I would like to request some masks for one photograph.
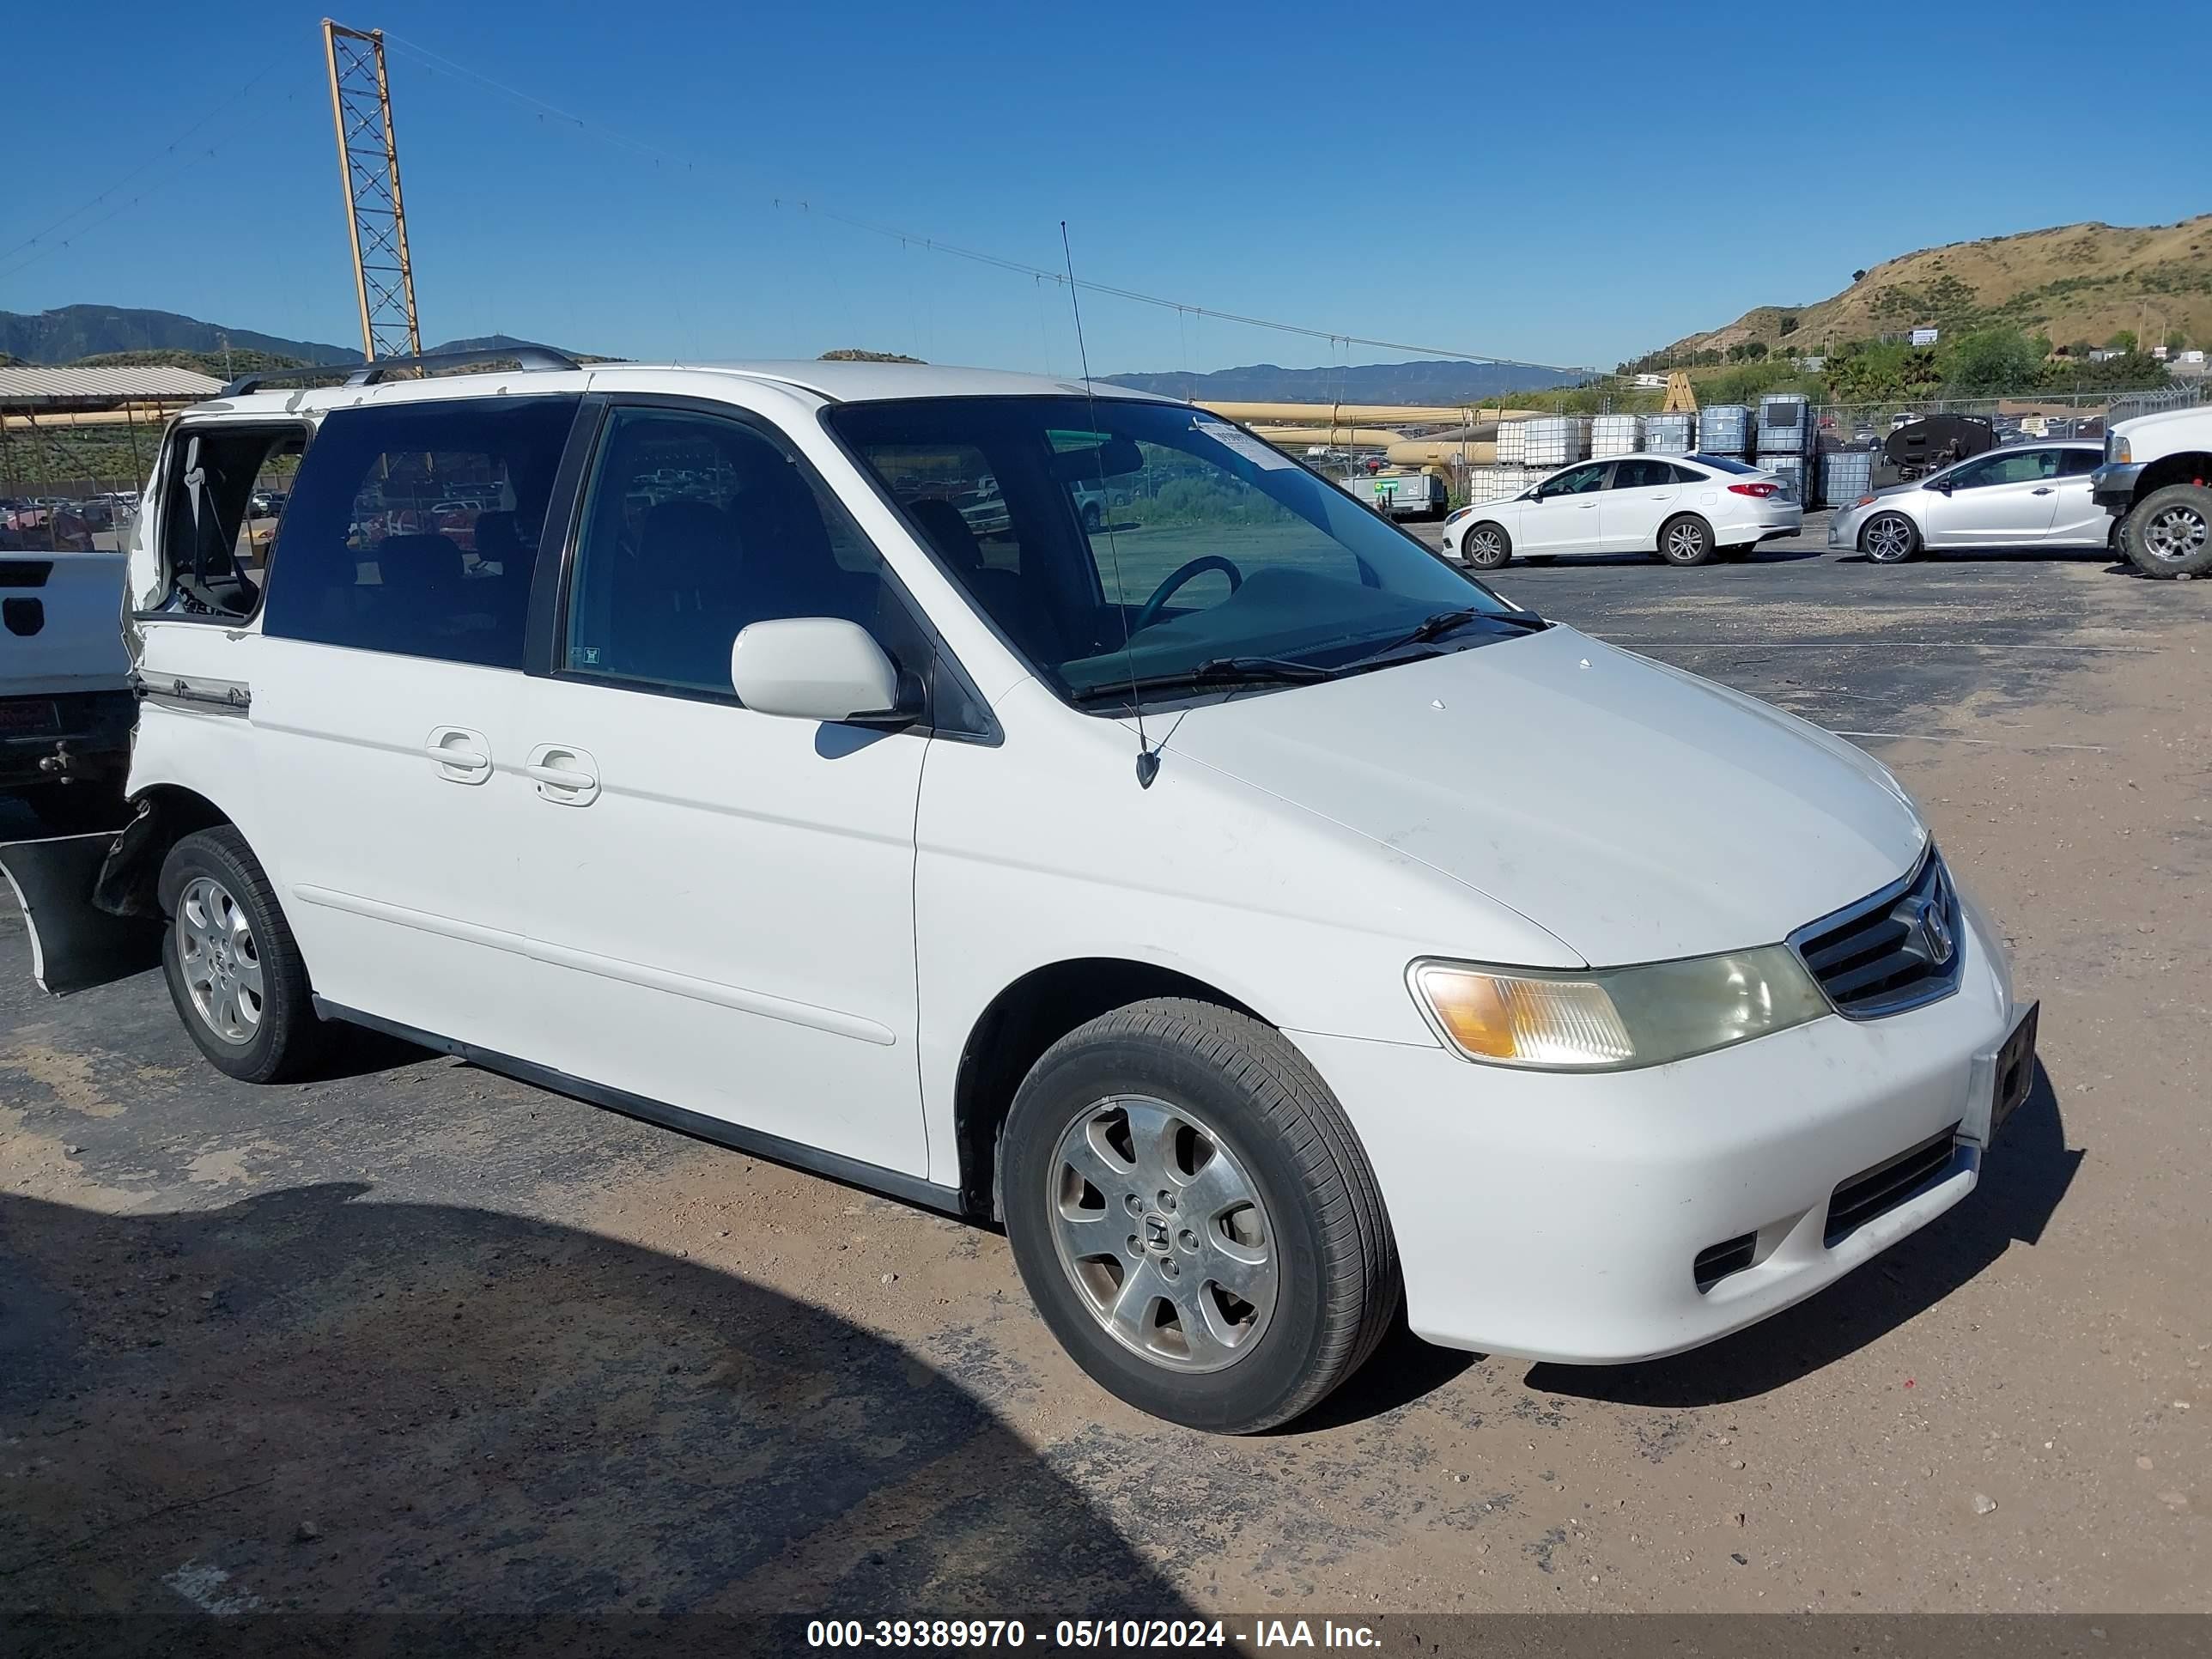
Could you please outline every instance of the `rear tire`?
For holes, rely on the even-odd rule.
[[[1047,1325],[1077,1363],[1103,1388],[1139,1409],[1195,1430],[1253,1433],[1295,1418],[1318,1403],[1364,1363],[1387,1330],[1402,1294],[1395,1245],[1373,1173],[1348,1120],[1310,1065],[1280,1033],[1243,1014],[1194,1000],[1158,998],[1100,1016],[1054,1043],[1022,1083],[1001,1136],[1000,1202],[1016,1264]]]
[[[1877,514],[1863,527],[1859,538],[1860,548],[1870,562],[1881,564],[1896,564],[1910,561],[1920,553],[1923,545],[1917,526],[1905,514],[1892,512]]]
[[[1503,526],[1490,521],[1482,521],[1470,526],[1462,538],[1459,552],[1462,561],[1474,568],[1490,570],[1502,568],[1510,562],[1513,554],[1511,538]]]
[[[2123,524],[2123,541],[2129,561],[2148,575],[2162,579],[2202,575],[2212,571],[2212,488],[2193,483],[2172,484],[2154,491],[2132,508]]]
[[[160,873],[158,891],[165,923],[161,956],[165,980],[186,1030],[216,1068],[239,1080],[262,1083],[291,1079],[309,1070],[324,1048],[326,1030],[315,1014],[306,967],[267,878],[240,833],[228,824],[185,836],[169,852]]]
[[[1082,527],[1086,533],[1095,534],[1101,529],[1103,523],[1103,514],[1098,505],[1094,502],[1085,504],[1082,510],[1081,519]]]
[[[1709,523],[1696,514],[1681,514],[1667,521],[1659,530],[1658,556],[1671,565],[1686,568],[1702,566],[1712,562],[1717,555],[1714,534]]]

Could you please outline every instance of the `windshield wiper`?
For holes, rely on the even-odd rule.
[[[1103,701],[1112,696],[1155,691],[1195,690],[1229,686],[1318,683],[1333,678],[1333,671],[1286,659],[1248,657],[1208,659],[1190,668],[1103,682],[1072,693],[1077,702]]]
[[[1410,647],[1433,641],[1475,622],[1491,622],[1527,631],[1538,631],[1552,625],[1530,611],[1498,611],[1469,606],[1434,614],[1405,634],[1359,657],[1337,665],[1334,672],[1340,673],[1382,665],[1396,653]]]

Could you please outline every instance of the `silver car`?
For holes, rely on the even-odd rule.
[[[1830,549],[1857,549],[1875,563],[1900,563],[1923,552],[1976,548],[2114,548],[2118,522],[2091,499],[2090,475],[2102,460],[2099,445],[2083,442],[2011,444],[1959,462],[1915,482],[1887,487],[1835,513],[1828,530]]]

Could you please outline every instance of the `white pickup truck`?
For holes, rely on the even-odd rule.
[[[2150,577],[2187,579],[2212,574],[2212,406],[2201,405],[2164,411],[2118,422],[2107,434],[2104,464],[2092,476],[2093,499],[2123,522],[2120,541],[2130,562]]]
[[[121,786],[128,765],[136,704],[121,621],[126,556],[121,551],[0,552],[0,799],[18,798],[51,830],[62,834],[119,823],[124,816]]]

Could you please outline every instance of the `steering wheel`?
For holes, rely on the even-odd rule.
[[[1240,588],[1243,579],[1240,569],[1227,558],[1218,556],[1206,556],[1189,561],[1170,574],[1146,600],[1131,625],[1131,632],[1139,631],[1153,623],[1169,599],[1182,587],[1201,574],[1218,570],[1226,575],[1232,595]]]

